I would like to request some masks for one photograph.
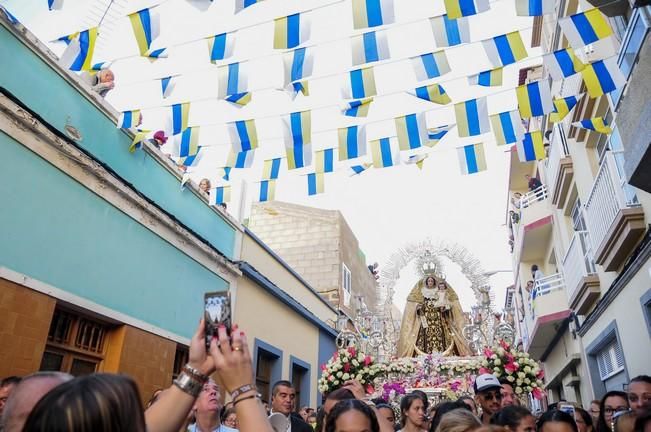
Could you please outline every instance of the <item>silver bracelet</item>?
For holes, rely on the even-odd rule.
[[[172,383],[179,388],[183,392],[190,395],[195,398],[200,394],[203,388],[204,383],[199,381],[192,376],[182,371],[178,376]]]

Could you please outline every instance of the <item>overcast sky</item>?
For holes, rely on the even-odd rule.
[[[121,111],[145,106],[143,128],[158,129],[168,126],[169,108],[154,108],[188,100],[206,99],[217,92],[215,66],[210,65],[204,36],[247,27],[237,32],[233,60],[249,60],[245,67],[254,101],[240,110],[215,99],[196,102],[191,107],[190,125],[202,125],[201,143],[205,146],[199,166],[191,174],[196,181],[205,176],[218,183],[216,168],[224,164],[230,143],[223,123],[234,120],[265,117],[256,122],[260,144],[253,167],[232,175],[234,201],[228,207],[238,217],[246,216],[251,201],[257,198],[263,160],[284,155],[280,115],[312,108],[313,150],[336,147],[336,127],[366,123],[367,140],[395,135],[394,116],[430,110],[426,115],[428,128],[455,123],[452,105],[441,107],[400,92],[418,86],[408,57],[437,50],[427,17],[444,14],[443,2],[395,0],[395,24],[387,27],[391,60],[375,68],[378,95],[366,120],[343,117],[339,109],[351,64],[350,37],[353,33],[350,0],[267,0],[233,16],[233,0],[198,0],[136,1],[116,0],[104,20],[94,62],[119,59],[111,66],[116,75],[116,87],[106,99]],[[411,165],[369,170],[351,178],[344,163],[337,166],[338,172],[326,175],[325,194],[307,197],[306,170],[288,173],[284,164],[276,190],[276,199],[314,207],[341,210],[357,237],[369,263],[383,264],[399,247],[428,237],[461,244],[481,261],[486,271],[511,270],[505,223],[508,171],[508,148],[496,146],[492,133],[470,139],[459,139],[455,128],[435,147],[430,150],[422,171]],[[514,92],[519,68],[540,62],[540,50],[530,48],[532,19],[515,16],[514,0],[492,0],[490,11],[470,18],[471,44],[446,50],[452,72],[432,81],[442,83],[454,103],[487,94],[489,114],[517,108]],[[293,100],[285,93],[273,89],[282,85],[282,61],[279,51],[273,51],[273,18],[318,7],[309,14],[310,36],[307,44],[314,47],[314,79],[310,81],[311,97]],[[95,24],[109,0],[64,0],[63,10],[47,11],[47,0],[0,0],[3,4],[45,42]],[[503,87],[484,88],[468,85],[465,76],[491,68],[479,40],[519,29],[531,59],[505,68]],[[157,3],[161,18],[161,35],[152,47],[169,47],[169,58],[153,62],[137,57],[137,47],[126,14]],[[485,145],[488,171],[468,176],[461,176],[456,147],[479,142]],[[474,302],[468,283],[455,265],[447,263],[446,273],[466,309]],[[410,265],[396,287],[395,303],[402,309],[408,293],[418,278]],[[491,279],[498,309],[503,305],[505,287],[513,282],[511,273],[498,273]],[[175,73],[184,74],[169,100],[162,101],[158,78]],[[64,47],[61,43],[48,45],[59,54]]]

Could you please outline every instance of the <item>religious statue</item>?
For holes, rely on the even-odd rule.
[[[412,357],[425,354],[440,353],[445,356],[463,356],[470,355],[471,351],[462,335],[462,330],[465,324],[465,316],[456,293],[442,278],[438,281],[433,275],[427,275],[424,279],[418,282],[408,297],[402,321],[397,357]]]

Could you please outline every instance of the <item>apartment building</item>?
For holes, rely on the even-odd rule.
[[[518,329],[524,348],[545,366],[548,403],[566,400],[586,404],[610,390],[622,390],[631,377],[648,372],[651,355],[651,239],[648,227],[651,208],[651,163],[649,158],[651,98],[649,26],[651,22],[651,6],[630,2],[559,0],[555,15],[535,18],[532,45],[541,45],[545,53],[569,46],[558,25],[558,19],[603,4],[602,11],[608,18],[616,35],[575,52],[585,63],[616,55],[621,70],[628,79],[626,87],[592,100],[585,94],[563,122],[552,124],[547,117],[533,119],[525,125],[530,130],[545,130],[546,158],[535,162],[521,163],[514,147],[511,153],[509,189],[509,207],[517,216],[508,216],[513,238],[513,262]],[[521,71],[521,83],[548,78],[555,98],[586,93],[580,73],[559,81],[552,81],[545,69],[541,66]],[[614,130],[610,135],[573,127],[573,121],[603,116]],[[538,178],[542,184],[536,191],[529,191],[525,175]],[[514,198],[517,191],[523,196]]]

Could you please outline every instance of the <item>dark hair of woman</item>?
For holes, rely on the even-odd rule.
[[[527,417],[532,416],[532,414],[526,407],[511,405],[500,410],[493,415],[490,420],[490,424],[508,427],[511,431],[516,431],[521,421]]]
[[[419,396],[423,402],[425,410],[426,412],[429,407],[429,400],[426,393],[420,390],[414,390],[413,389],[412,394]],[[432,278],[433,279],[436,284],[436,279]]]
[[[355,399],[355,397],[351,390],[344,388],[340,388],[331,392],[326,395],[326,400],[334,400],[339,401],[349,399]]]
[[[400,406],[401,413],[400,424],[403,427],[405,427],[406,416],[406,412],[410,409],[414,401],[419,400],[423,401],[421,395],[413,393],[409,393],[401,399]]]
[[[563,411],[557,410],[551,410],[547,411],[540,416],[536,424],[536,428],[537,432],[541,432],[543,427],[545,423],[552,422],[559,422],[566,423],[572,428],[573,432],[578,432],[578,428],[576,423],[573,417],[569,414]]]
[[[356,399],[349,399],[338,402],[332,409],[327,418],[325,428],[325,432],[336,432],[336,423],[339,417],[349,411],[356,410],[368,418],[370,425],[370,432],[379,432],[380,430],[379,424],[375,413],[368,405]]]
[[[575,412],[577,412],[581,417],[581,418],[586,425],[586,427],[593,427],[593,421],[592,417],[589,412],[584,409],[580,407],[575,407]]]
[[[23,431],[30,432],[84,432],[88,431],[99,432],[116,432],[121,431],[146,432],[143,406],[141,402],[135,382],[130,378],[124,375],[102,374],[94,374],[77,378],[56,387],[44,396],[36,405],[26,421]]]
[[[319,431],[319,432],[323,431],[324,427],[325,419],[326,415],[325,411],[323,407],[322,407],[317,411],[316,416],[316,420],[315,431]]]
[[[626,401],[628,405],[628,396],[625,392],[619,391],[608,391],[602,398],[599,404],[600,410],[597,425],[597,432],[611,432],[611,425],[607,424],[605,417],[605,408],[606,400],[611,397],[619,397]]]
[[[465,409],[471,411],[470,407],[462,401],[457,400],[452,402],[443,402],[437,405],[436,412],[431,421],[429,432],[435,432],[443,416],[447,413],[456,409]]]

